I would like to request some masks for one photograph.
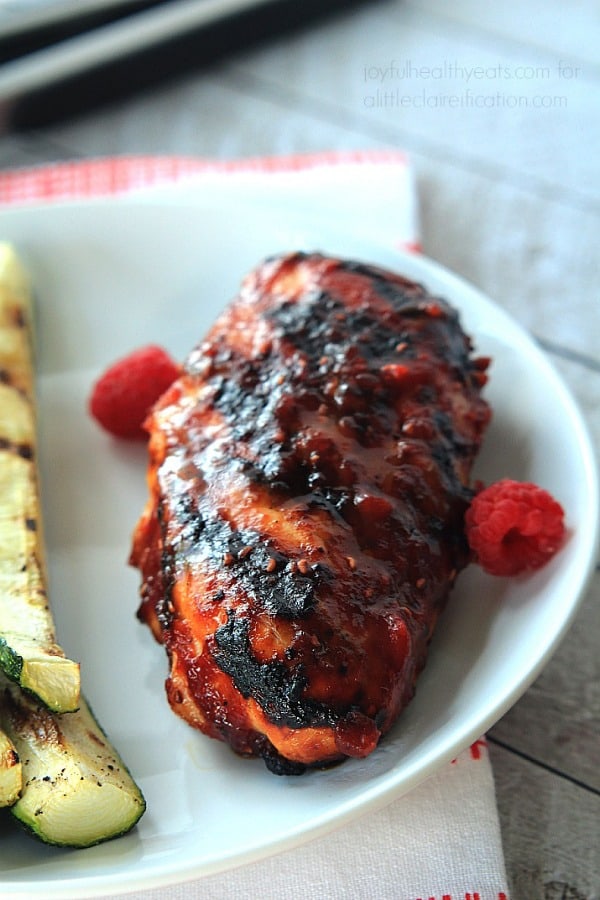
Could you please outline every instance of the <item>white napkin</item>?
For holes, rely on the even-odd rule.
[[[385,808],[297,848],[221,874],[186,883],[128,894],[134,900],[152,900],[167,897],[177,900],[240,900],[363,900],[509,900],[495,799],[494,784],[486,741],[482,738],[426,782]],[[316,216],[346,211],[348,220],[396,247],[419,251],[419,232],[416,197],[409,162],[401,152],[358,152],[229,161],[215,161],[177,157],[130,157],[61,163],[31,169],[0,172],[0,205],[51,203],[68,199],[118,195],[134,191],[193,202],[195,197],[235,178],[240,197],[257,195],[257,188],[303,207]]]

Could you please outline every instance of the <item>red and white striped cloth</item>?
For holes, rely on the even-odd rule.
[[[255,900],[357,900],[369,897],[378,900],[508,900],[509,896],[495,798],[494,782],[486,742],[483,737],[437,774],[405,796],[349,825],[303,846],[229,872],[192,882],[128,894],[134,900],[197,900]],[[416,196],[409,162],[402,153],[361,151],[226,161],[215,161],[184,157],[130,157],[58,163],[49,166],[0,172],[0,207],[57,202],[133,192],[166,192],[171,196],[183,190],[187,202],[235,179],[236,191],[255,196],[258,187],[268,196],[278,195],[287,202],[304,203],[317,215],[347,211],[365,229],[386,237],[393,246],[416,250],[420,247]]]

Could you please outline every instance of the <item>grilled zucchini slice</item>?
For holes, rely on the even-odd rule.
[[[62,712],[78,708],[80,691],[80,664],[68,659],[56,640],[54,623],[47,596],[47,578],[36,453],[36,417],[32,345],[33,339],[31,294],[26,274],[12,246],[0,242],[0,669],[12,680],[35,695],[52,710]]]
[[[0,807],[11,806],[18,798],[21,792],[22,786],[22,765],[15,747],[13,743],[5,733],[0,730]]]
[[[23,769],[23,785],[21,795],[10,811],[29,832],[46,843],[82,849],[120,836],[131,830],[145,811],[145,799],[121,758],[96,720],[82,695],[79,711],[66,714],[55,714],[28,697],[14,684],[4,679],[0,699],[0,723],[12,741],[21,760]]]

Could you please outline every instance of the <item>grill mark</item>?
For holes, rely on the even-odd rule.
[[[28,319],[26,313],[24,309],[20,307],[15,307],[12,311],[12,322],[14,326],[20,329],[26,328],[28,324]]]
[[[157,505],[157,515],[161,536],[160,545],[161,565],[156,577],[160,577],[160,591],[156,592],[156,602],[155,609],[158,622],[162,630],[166,630],[171,626],[173,618],[172,592],[175,582],[174,548],[166,539],[166,525],[162,502]]]
[[[0,369],[0,384],[12,390],[25,400],[31,403],[31,390],[26,383],[23,385],[18,382],[23,380],[23,375],[12,371],[6,367]]]
[[[31,442],[14,442],[4,437],[0,437],[0,452],[3,451],[13,454],[27,460],[33,460],[34,456],[34,448]]]
[[[333,727],[340,715],[325,704],[302,696],[309,683],[301,664],[292,669],[284,663],[277,661],[262,664],[253,657],[249,635],[250,624],[248,619],[238,615],[232,610],[228,610],[227,622],[217,629],[214,636],[213,656],[220,668],[232,678],[237,688],[245,698],[252,697],[261,707],[272,723],[296,728],[328,725]]]
[[[289,619],[306,617],[316,606],[318,587],[331,581],[333,574],[322,564],[316,564],[303,574],[289,558],[265,541],[264,535],[251,529],[237,530],[226,520],[201,511],[187,494],[171,510],[179,532],[176,540],[171,539],[176,566],[180,566],[193,558],[210,560],[215,567],[226,567],[230,578],[235,579],[236,589],[253,598],[258,609],[263,609],[271,615]]]
[[[340,364],[346,361],[349,351],[354,356],[356,344],[360,354],[370,360],[379,359],[393,352],[398,342],[398,327],[391,333],[387,323],[382,321],[381,316],[375,316],[365,307],[354,309],[348,308],[345,303],[327,291],[312,291],[298,300],[285,300],[265,313],[265,317],[275,328],[281,340],[303,354],[312,363],[311,370],[317,363],[318,383],[324,367],[318,364],[323,356],[329,358],[328,368],[335,370],[340,368]],[[402,315],[402,308],[397,311]]]

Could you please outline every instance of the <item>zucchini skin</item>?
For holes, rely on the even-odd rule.
[[[64,847],[85,848],[125,835],[136,825],[146,809],[145,798],[122,759],[110,742],[83,696],[79,710],[72,713],[56,714],[26,696],[11,682],[4,680],[0,701],[0,723],[14,745],[22,763],[23,783],[21,795],[11,808],[11,813],[30,834],[45,843]]]
[[[17,683],[19,683],[23,667],[23,657],[19,654],[10,645],[5,637],[0,636],[0,667],[6,676]]]
[[[75,711],[79,707],[80,699],[80,665],[65,657],[60,650],[56,655],[49,654],[47,646],[40,650],[34,641],[24,640],[19,636],[9,637],[0,637],[0,669],[4,675],[21,687],[29,695],[36,698],[51,710],[58,713]]]

